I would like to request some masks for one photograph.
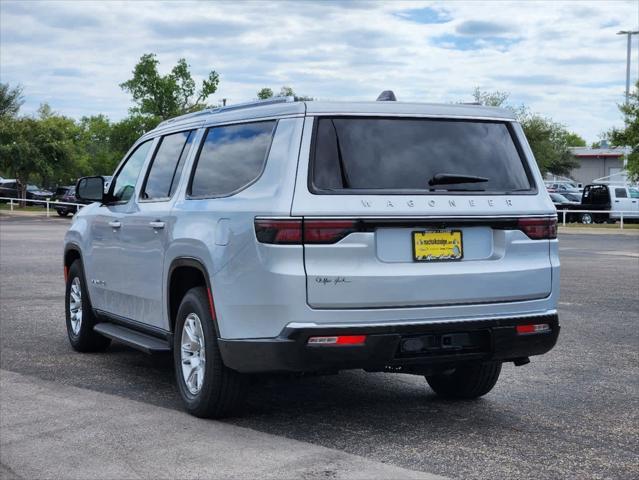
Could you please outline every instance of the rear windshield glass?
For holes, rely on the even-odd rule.
[[[430,119],[347,118],[320,118],[316,130],[314,157],[311,172],[311,190],[317,193],[330,193],[347,190],[408,192],[467,191],[501,193],[531,190],[531,182],[507,124],[500,122],[444,120]]]

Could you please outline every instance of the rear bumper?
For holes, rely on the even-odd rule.
[[[286,327],[277,338],[231,340],[222,339],[218,341],[224,362],[229,368],[246,373],[269,372],[315,372],[347,369],[392,370],[418,373],[423,370],[435,368],[444,368],[466,362],[495,360],[506,361],[547,353],[556,343],[560,330],[557,313],[544,315],[462,321],[375,325],[337,325],[327,326],[296,324]],[[414,353],[404,351],[404,340],[411,338],[435,340],[451,334],[465,334],[474,339],[471,347],[440,347]],[[310,336],[331,336],[336,335],[367,335],[364,345],[307,345]],[[516,325],[547,323],[551,327],[548,332],[521,335],[516,332]]]

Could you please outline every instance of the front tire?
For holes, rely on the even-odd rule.
[[[205,418],[219,418],[228,416],[236,412],[241,405],[246,380],[244,376],[224,365],[218,345],[214,322],[209,309],[208,295],[203,287],[196,287],[189,290],[182,300],[177,314],[174,341],[174,363],[177,385],[186,410],[194,416]]]
[[[428,384],[439,396],[452,399],[474,399],[482,396],[490,392],[495,385],[500,375],[502,364],[501,362],[485,362],[457,367],[452,373],[439,374],[426,377]]]
[[[72,347],[77,351],[82,352],[92,352],[104,350],[110,345],[111,340],[94,331],[93,328],[97,321],[90,303],[83,271],[82,265],[80,260],[75,260],[68,270],[66,286],[65,304],[66,322],[68,337]]]

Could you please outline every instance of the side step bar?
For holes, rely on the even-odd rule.
[[[166,353],[171,351],[171,347],[168,341],[119,325],[107,322],[103,322],[95,325],[93,330],[107,337],[149,354],[158,353]]]

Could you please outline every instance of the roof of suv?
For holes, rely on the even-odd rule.
[[[263,101],[258,101],[205,110],[177,117],[163,122],[145,136],[161,131],[193,126],[198,126],[246,120],[253,120],[277,117],[308,115],[320,115],[335,114],[409,116],[455,117],[460,118],[515,120],[514,114],[509,110],[472,104],[452,104],[414,103],[391,101],[345,102],[325,101],[293,101],[291,97],[280,97]]]

